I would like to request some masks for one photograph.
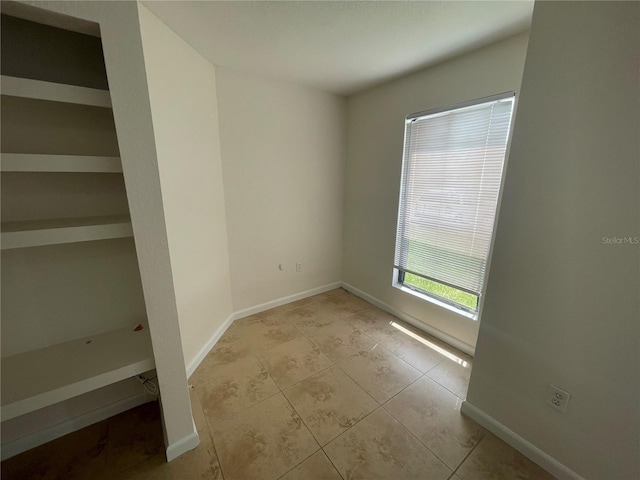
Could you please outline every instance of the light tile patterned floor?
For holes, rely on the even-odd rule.
[[[148,404],[10,459],[2,464],[2,479],[132,479],[317,480],[363,479],[402,480],[406,479],[469,480],[553,479],[549,474],[459,412],[466,391],[473,359],[345,291],[339,289],[235,321],[190,379],[194,418],[201,440],[200,446],[171,463],[164,462],[157,404]]]

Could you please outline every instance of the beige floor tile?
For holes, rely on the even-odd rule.
[[[304,306],[312,305],[316,301],[315,297],[308,297],[290,303],[282,306],[290,310]]]
[[[340,320],[331,323],[319,329],[310,330],[307,335],[320,349],[325,355],[335,362],[340,362],[357,353],[370,350],[375,346],[376,342],[344,320]]]
[[[297,308],[285,313],[285,318],[298,328],[302,333],[308,334],[316,332],[331,324],[337,320],[339,320],[339,316],[329,309],[318,308],[316,303],[312,306],[309,306]]]
[[[354,425],[377,407],[377,403],[339,368],[334,366],[308,378],[287,389],[284,393],[321,446],[326,444],[340,434]]]
[[[438,383],[446,388],[462,399],[466,398],[467,391],[470,378],[472,365],[468,361],[464,360],[460,363],[446,359],[439,364],[426,374]]]
[[[448,478],[448,466],[455,467],[477,439],[468,419],[459,415],[459,399],[464,398],[470,370],[448,358],[452,356],[471,364],[471,358],[340,288],[235,321],[190,378],[192,411],[202,445],[167,465],[165,457],[158,403],[147,404],[2,462],[2,479],[86,479],[99,480],[202,479],[252,479],[306,479],[340,480],[339,469],[346,478]],[[452,480],[553,478],[494,437],[481,440],[462,463]],[[435,358],[428,348],[443,356],[432,369]],[[328,454],[321,451],[313,432]],[[388,404],[378,410],[375,402]],[[402,421],[397,423],[385,409]]]
[[[225,480],[241,480],[254,479],[269,480],[278,478],[318,450],[319,446],[283,394],[280,393],[234,416],[213,425],[211,431]]]
[[[393,327],[372,333],[372,338],[381,344],[387,349],[423,373],[427,372],[442,361],[445,357],[435,349],[430,347],[428,341],[407,328],[405,324],[397,320],[392,323],[399,328]]]
[[[324,450],[343,477],[351,479],[396,479],[447,480],[452,472],[401,425],[384,410],[380,408],[326,446]]]
[[[320,450],[282,477],[279,480],[342,480],[342,478],[331,463],[323,451]]]
[[[254,354],[254,350],[249,342],[243,341],[240,330],[232,325],[227,330],[214,346],[194,373],[195,376],[198,372],[202,373],[210,367],[216,367],[220,365],[225,365]]]
[[[108,431],[108,419],[47,443],[32,450],[23,453],[2,462],[1,467],[1,479],[6,480],[22,480],[29,479],[46,480],[96,478],[105,479],[109,476],[105,474],[106,466],[106,454]]]
[[[394,322],[398,322],[397,318],[370,304],[368,307],[347,316],[347,320],[356,328],[372,338],[377,342],[379,337],[387,335],[396,330],[390,325]]]
[[[303,337],[298,338],[274,347],[259,354],[270,375],[282,390],[332,365],[331,360],[321,353],[317,346],[313,345],[309,340]]]
[[[451,469],[456,469],[473,448],[481,439],[485,432],[478,424],[460,414],[461,399],[427,377],[422,377],[385,404],[384,408],[398,420],[446,464]]]
[[[214,367],[208,374],[206,381],[200,381],[194,384],[194,389],[200,400],[206,418],[210,427],[215,422],[234,414],[271,396],[279,391],[277,386],[257,357],[247,357],[227,365]]]
[[[263,317],[252,319],[249,317],[234,322],[234,328],[231,334],[237,337],[234,342],[246,348],[250,348],[254,352],[263,350],[288,341],[301,336],[301,332],[296,328],[285,318],[281,315],[272,314],[268,314]]]
[[[208,430],[199,433],[200,437],[200,444],[194,449],[167,463],[164,454],[157,455],[117,476],[115,480],[214,480],[223,480],[218,460]]]
[[[340,367],[357,383],[379,403],[383,403],[421,376],[420,372],[378,345],[369,351],[363,351],[339,363]]]
[[[488,433],[462,464],[455,473],[463,480],[553,480],[554,477],[530,460],[492,434]]]
[[[115,474],[149,459],[154,456],[165,452],[164,439],[158,402],[150,402],[113,417],[109,421],[109,431],[107,449],[107,467],[109,471]]]
[[[314,299],[314,300],[318,300],[334,295],[345,295],[348,293],[344,289],[339,287],[317,295],[310,297]]]
[[[196,425],[196,430],[200,432],[204,430],[208,430],[208,426],[202,405],[198,396],[194,388],[190,388],[189,390],[192,413],[195,425]]]
[[[367,308],[369,304],[355,295],[346,292],[343,294],[335,294],[316,301],[313,306],[321,309],[325,309],[339,315],[346,315],[354,313],[363,309]]]

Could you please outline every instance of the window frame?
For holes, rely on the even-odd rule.
[[[481,289],[477,297],[477,305],[475,310],[459,303],[436,294],[419,288],[404,282],[404,276],[408,273],[474,295],[474,292],[468,292],[464,289],[433,278],[426,277],[411,271],[398,268],[394,262],[392,286],[421,299],[437,305],[460,315],[478,321],[482,311],[489,274],[502,196],[503,192],[517,106],[517,96],[515,91],[507,91],[502,93],[479,98],[448,106],[421,111],[407,115],[404,120],[405,125],[402,160],[402,167],[398,207],[398,214],[396,228],[396,237],[402,218],[400,209],[402,204],[402,183],[404,179],[406,165],[405,158],[407,135],[407,122],[421,117],[433,115],[491,102],[512,98],[513,105],[508,129],[501,175],[497,197],[489,247],[486,258],[486,267]],[[394,245],[394,257],[398,246]]]

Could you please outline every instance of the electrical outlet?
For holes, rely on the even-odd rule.
[[[296,262],[296,272],[302,272],[303,268],[303,267],[302,263],[298,262],[297,264]]]
[[[564,413],[566,411],[567,407],[571,394],[552,384],[550,384],[549,387],[546,400],[546,404],[555,409],[559,411]]]

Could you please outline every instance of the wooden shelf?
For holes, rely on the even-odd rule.
[[[2,359],[1,421],[4,421],[131,377],[155,368],[151,343],[147,329],[136,332],[131,328],[117,330],[8,357]]]
[[[109,91],[76,86],[8,76],[2,75],[1,78],[0,90],[2,95],[28,98],[60,102],[87,105],[100,107],[111,108],[111,100]]]
[[[120,238],[134,236],[129,216],[103,216],[101,217],[90,217],[46,220],[11,222],[1,222],[1,250],[51,245]]]
[[[33,172],[88,173],[122,173],[122,169],[120,157],[96,156],[62,155],[33,154],[1,153],[1,172]]]

